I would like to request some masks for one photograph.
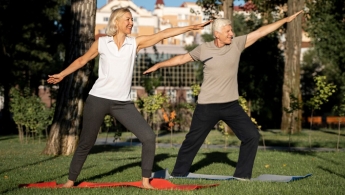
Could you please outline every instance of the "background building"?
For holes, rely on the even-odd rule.
[[[189,63],[185,65],[177,67],[161,69],[156,72],[149,75],[143,75],[142,72],[156,63],[170,58],[179,54],[183,54],[187,52],[184,48],[185,45],[189,45],[194,43],[199,44],[201,43],[200,35],[204,33],[211,33],[211,28],[209,26],[202,30],[193,31],[163,40],[159,43],[152,47],[147,48],[140,51],[136,59],[131,91],[132,101],[147,95],[144,86],[148,79],[155,79],[159,81],[159,85],[156,89],[154,93],[162,93],[169,96],[171,103],[190,102],[194,101],[190,87],[197,82],[194,63]],[[152,34],[173,27],[182,27],[201,23],[205,20],[200,7],[193,2],[185,2],[179,7],[165,7],[163,0],[157,0],[155,4],[155,8],[153,12],[147,10],[134,4],[131,0],[108,0],[106,4],[97,10],[96,17],[95,37],[98,38],[105,35],[105,29],[112,11],[123,6],[129,8],[132,14],[134,24],[131,36],[138,36]],[[191,9],[201,14],[197,15],[191,12]]]

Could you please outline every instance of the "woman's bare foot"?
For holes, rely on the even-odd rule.
[[[69,188],[74,186],[74,181],[69,180],[61,187],[65,188]]]
[[[142,180],[142,187],[146,189],[154,189],[154,188],[149,182],[149,178],[147,178],[143,177]]]

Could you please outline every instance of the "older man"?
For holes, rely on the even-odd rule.
[[[210,131],[219,120],[223,121],[230,127],[241,142],[237,166],[233,176],[239,179],[250,179],[252,176],[252,171],[259,141],[260,136],[257,128],[239,104],[238,101],[239,96],[237,78],[240,56],[243,50],[251,45],[261,38],[274,31],[284,24],[291,21],[303,11],[300,11],[295,14],[268,25],[262,27],[246,35],[234,37],[231,24],[228,19],[221,18],[214,20],[212,25],[213,29],[214,41],[203,43],[190,52],[185,54],[176,56],[168,60],[158,63],[144,72],[144,74],[156,71],[158,68],[182,65],[191,61],[201,61],[204,65],[203,73],[204,77],[196,108],[193,115],[190,129],[178,153],[172,176],[183,176],[187,175],[192,164],[194,158]]]

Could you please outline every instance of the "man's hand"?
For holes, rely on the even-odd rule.
[[[145,71],[144,70],[143,74],[147,74],[155,71],[158,69],[157,65],[155,65],[153,66]]]
[[[294,19],[301,13],[304,11],[302,10],[290,16],[286,17],[287,20],[285,21],[290,22]]]

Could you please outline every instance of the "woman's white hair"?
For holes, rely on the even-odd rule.
[[[213,35],[215,31],[221,32],[222,27],[223,27],[227,25],[231,25],[231,21],[229,19],[223,18],[219,18],[215,19],[212,23],[212,29]]]
[[[105,32],[108,36],[112,36],[116,35],[118,30],[116,24],[116,20],[117,20],[122,17],[125,13],[131,13],[129,9],[127,8],[117,8],[112,12],[108,21],[108,23],[106,27]]]

